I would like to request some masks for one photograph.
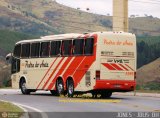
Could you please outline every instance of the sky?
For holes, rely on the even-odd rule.
[[[112,0],[56,0],[57,2],[70,7],[76,8],[80,8],[81,10],[93,13],[105,15],[109,14],[112,15]],[[152,15],[154,17],[159,17],[160,19],[160,0],[129,0],[129,16],[131,15],[144,16],[144,14],[147,14],[148,16]],[[89,11],[88,11],[85,9],[89,8]]]

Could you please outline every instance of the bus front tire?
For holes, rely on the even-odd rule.
[[[26,86],[26,82],[23,78],[20,82],[20,88],[22,93],[26,95],[29,94],[30,94],[30,90],[29,89],[28,90]]]
[[[67,82],[67,91],[68,97],[73,97],[74,93],[74,83],[72,79],[69,79]]]

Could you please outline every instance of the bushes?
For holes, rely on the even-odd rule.
[[[0,69],[0,76],[1,74],[0,79],[0,87],[6,87],[11,86],[11,77],[10,68],[12,67],[8,66],[6,68]]]
[[[137,84],[136,86],[136,90],[160,90],[160,84],[158,83],[152,82],[148,82],[150,83],[147,83],[143,85],[141,85]]]
[[[21,33],[7,30],[0,30],[0,48],[6,52],[11,52],[13,49],[16,42],[22,40],[34,38],[37,36],[28,35],[23,33]],[[0,55],[1,57],[1,52]]]
[[[153,61],[160,57],[160,36],[156,37],[158,36],[154,37],[137,37],[137,52],[138,50],[137,56],[138,60],[137,61],[137,65],[139,69],[140,67]]]
[[[112,28],[112,21],[111,20],[101,19],[100,22],[103,26],[107,27]]]
[[[160,83],[156,83],[152,82],[151,83],[147,83],[144,87],[145,89],[154,90],[160,90]]]

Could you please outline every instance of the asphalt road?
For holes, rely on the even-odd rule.
[[[3,100],[15,103],[26,109],[31,112],[160,112],[160,98],[158,97],[151,97],[133,96],[129,96],[118,94],[113,94],[111,98],[109,99],[96,99],[81,97],[73,98],[59,97],[53,96],[47,91],[40,91],[35,93],[31,93],[31,95],[22,95],[20,91],[21,90],[5,89],[0,89],[0,100]],[[47,114],[40,114],[44,116]]]

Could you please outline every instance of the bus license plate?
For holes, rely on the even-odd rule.
[[[114,85],[115,88],[120,88],[122,86],[120,85]]]

